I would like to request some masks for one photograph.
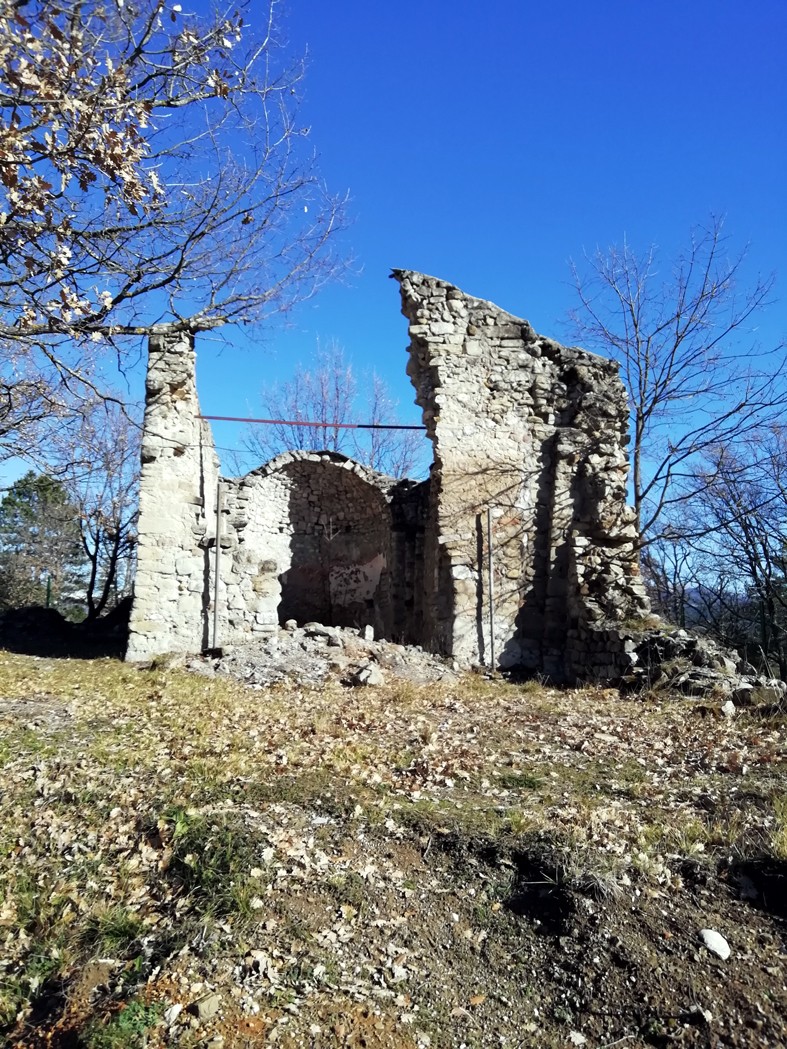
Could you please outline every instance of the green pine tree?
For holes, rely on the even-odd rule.
[[[30,471],[13,484],[0,504],[0,608],[15,608],[33,605],[46,605],[48,597],[51,604],[67,614],[81,604],[80,594],[84,589],[85,561],[81,543],[78,511],[57,479]]]

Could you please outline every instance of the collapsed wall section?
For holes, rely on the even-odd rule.
[[[138,535],[138,559],[126,658],[143,661],[164,653],[188,653],[273,636],[282,622],[319,620],[329,625],[373,627],[376,636],[420,642],[421,555],[428,484],[393,480],[334,452],[288,452],[242,478],[221,478],[209,425],[201,420],[196,388],[194,344],[189,335],[168,330],[152,337],[149,344]]]
[[[497,665],[541,671],[557,678],[614,677],[624,669],[626,653],[616,663],[612,645],[601,643],[599,632],[649,610],[639,575],[634,514],[626,504],[628,420],[626,397],[615,363],[538,335],[527,322],[437,279],[408,271],[393,271],[401,287],[402,309],[409,322],[410,354],[408,369],[435,453],[424,555],[424,631],[427,644],[464,662],[491,662],[490,594],[485,575],[490,555],[485,513],[491,508],[494,563],[494,645]]]

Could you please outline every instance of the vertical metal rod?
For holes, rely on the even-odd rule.
[[[213,625],[213,648],[218,649],[219,623],[219,594],[221,559],[221,542],[223,499],[223,486],[220,480],[217,484],[216,505],[215,550],[215,561]]]
[[[494,670],[496,665],[495,648],[494,590],[493,560],[494,556],[493,549],[492,518],[491,507],[487,507],[487,532],[488,554],[488,589],[489,611],[490,644],[489,648],[490,654],[490,667]]]

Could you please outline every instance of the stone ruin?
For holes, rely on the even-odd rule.
[[[271,637],[286,620],[373,629],[376,636],[412,644],[452,657],[457,663],[544,673],[556,680],[620,680],[638,660],[629,625],[650,612],[639,573],[635,516],[626,503],[628,423],[627,397],[614,362],[539,335],[524,321],[433,276],[396,270],[410,336],[408,369],[435,457],[428,481],[395,481],[333,452],[288,452],[240,478],[221,478],[209,424],[201,419],[196,389],[194,341],[190,334],[165,329],[150,339],[142,460],[138,561],[127,658],[141,661],[164,653],[201,651]]]

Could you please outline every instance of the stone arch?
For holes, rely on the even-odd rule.
[[[280,623],[292,618],[299,622],[318,621],[328,625],[358,627],[372,626],[377,636],[391,636],[393,625],[391,574],[392,550],[392,517],[386,489],[389,480],[336,453],[319,453],[296,458],[277,466],[288,482],[289,566],[280,574],[281,595],[278,610]]]

